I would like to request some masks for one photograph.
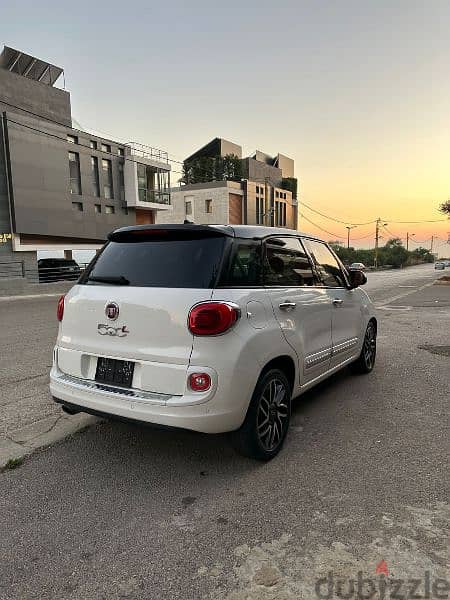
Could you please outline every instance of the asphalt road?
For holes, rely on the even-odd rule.
[[[368,376],[355,377],[344,371],[296,401],[290,434],[283,452],[269,464],[260,464],[237,456],[228,446],[226,436],[204,436],[182,432],[167,432],[129,425],[102,423],[31,457],[20,468],[0,474],[0,599],[112,599],[121,598],[182,600],[204,598],[236,600],[314,600],[316,580],[332,572],[331,596],[325,581],[320,589],[322,597],[339,598],[361,571],[369,590],[377,590],[384,575],[375,575],[376,565],[385,560],[391,577],[419,579],[423,595],[425,579],[450,578],[448,531],[449,515],[448,460],[449,456],[448,401],[450,394],[450,308],[440,305],[420,306],[423,285],[435,277],[429,265],[399,272],[369,274],[368,290],[379,305],[394,297],[380,312],[379,354],[376,369]],[[3,348],[0,375],[3,403],[6,390],[20,401],[21,388],[32,397],[33,385],[39,387],[49,360],[55,329],[53,299],[0,304]],[[339,577],[345,579],[340,596],[336,588]]]

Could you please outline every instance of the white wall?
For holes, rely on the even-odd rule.
[[[171,223],[183,223],[185,218],[198,224],[229,224],[229,192],[238,193],[240,191],[224,186],[204,189],[188,189],[172,190],[171,195],[171,200],[173,209],[170,213],[158,211],[156,217],[156,223],[164,224]],[[185,215],[185,200],[191,200],[193,209],[192,215]],[[206,213],[206,199],[212,199],[212,213]]]

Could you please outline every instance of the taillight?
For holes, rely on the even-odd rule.
[[[205,373],[192,373],[189,377],[189,386],[192,391],[199,392],[208,390],[211,386],[211,378],[209,374]]]
[[[57,318],[59,322],[61,322],[63,318],[64,313],[65,299],[65,295],[62,295],[59,300],[57,306]]]
[[[194,335],[217,335],[225,332],[233,326],[240,316],[240,311],[238,307],[230,303],[222,302],[204,302],[193,307],[190,312],[188,321],[189,329]]]

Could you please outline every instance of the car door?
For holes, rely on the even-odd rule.
[[[313,262],[321,284],[326,292],[332,309],[332,350],[331,367],[334,368],[358,355],[362,336],[363,321],[361,297],[359,289],[349,289],[347,277],[338,260],[326,244],[316,240],[305,239],[304,243]]]
[[[275,316],[287,341],[295,351],[298,357],[302,385],[310,382],[324,374],[330,367],[332,341],[331,336],[331,321],[332,309],[326,288],[316,285],[317,281],[310,261],[298,237],[273,236],[265,240],[264,259],[264,284],[270,296]]]

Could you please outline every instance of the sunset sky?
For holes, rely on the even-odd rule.
[[[275,154],[279,151],[294,158],[300,185],[300,201],[320,212],[349,223],[364,223],[380,216],[393,234],[405,237],[408,230],[420,242],[435,235],[446,241],[450,222],[404,224],[395,222],[445,219],[436,208],[450,196],[450,8],[449,0],[310,0],[184,1],[158,2],[139,0],[127,2],[106,1],[67,3],[44,0],[2,4],[0,22],[0,42],[63,66],[67,88],[72,94],[73,115],[82,126],[126,141],[133,140],[163,148],[178,161],[217,135],[240,144],[248,155],[256,149]],[[305,217],[331,233],[322,232],[304,218],[300,218],[300,229],[320,233],[327,239],[346,238],[345,225],[322,217],[304,206],[301,210]],[[373,244],[374,224],[354,228],[352,235],[364,247]]]

